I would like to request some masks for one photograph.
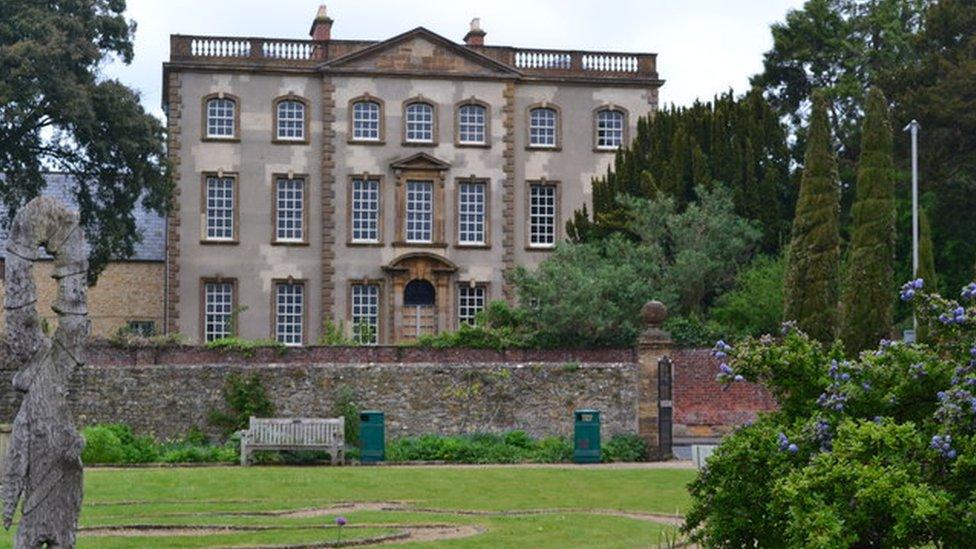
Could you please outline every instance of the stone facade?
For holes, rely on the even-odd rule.
[[[548,223],[557,242],[574,210],[592,202],[591,178],[603,174],[614,158],[614,147],[597,146],[597,113],[610,110],[619,118],[622,144],[635,132],[638,118],[656,110],[658,79],[655,55],[520,49],[484,45],[484,30],[473,29],[466,44],[458,44],[421,27],[380,42],[333,39],[332,22],[321,9],[313,24],[311,41],[172,36],[170,61],[164,64],[164,105],[169,116],[170,152],[178,187],[169,225],[167,263],[169,328],[196,340],[206,339],[204,285],[226,281],[233,286],[233,332],[248,339],[278,337],[276,284],[291,280],[301,282],[302,343],[316,342],[325,323],[343,324],[348,334],[363,316],[352,287],[374,286],[378,343],[391,343],[433,332],[456,329],[461,319],[462,287],[480,288],[468,312],[493,299],[514,299],[503,274],[518,265],[536,266],[552,249],[530,241],[531,186],[548,186],[554,205]],[[301,180],[304,233],[298,241],[277,240],[277,179]],[[213,236],[208,228],[208,177],[232,180],[232,235]],[[352,235],[355,180],[377,181],[377,237],[362,239]],[[459,199],[463,185],[484,185],[483,240],[460,240]],[[407,236],[409,184],[429,182],[431,236],[418,238]],[[289,97],[304,105],[303,136],[289,141],[278,137],[278,101]],[[538,107],[556,112],[552,147],[530,143],[530,113]],[[484,108],[483,140],[461,140],[459,125],[464,104]],[[430,106],[430,138],[418,140],[406,134],[408,108],[418,102]],[[377,136],[365,138],[355,133],[354,109],[363,102],[378,106]],[[213,135],[208,126],[210,101],[221,101],[232,118],[227,135]],[[429,283],[436,296],[420,305],[404,297],[407,285],[413,281]]]
[[[163,318],[164,296],[163,285],[164,263],[155,261],[110,262],[100,276],[97,284],[88,290],[88,315],[91,326],[91,336],[109,338],[121,328],[128,327],[130,322],[151,323],[161,332],[164,325]],[[35,264],[34,275],[38,299],[38,316],[46,320],[51,327],[56,326],[57,315],[50,309],[57,292],[57,283],[51,276],[54,264],[50,261],[40,261]],[[5,315],[0,312],[0,332],[5,331]],[[4,292],[4,283],[0,279],[0,293]]]

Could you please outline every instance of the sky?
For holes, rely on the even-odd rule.
[[[750,76],[761,70],[763,55],[772,46],[769,24],[783,20],[788,10],[801,7],[803,0],[589,0],[411,0],[327,0],[328,13],[334,20],[332,38],[383,40],[420,25],[460,43],[473,17],[480,17],[487,44],[534,48],[573,49],[658,53],[658,75],[666,81],[660,93],[661,104],[689,105],[697,98],[707,99],[730,88],[744,93]],[[192,34],[306,39],[319,3],[314,0],[128,0],[127,17],[136,21],[134,62],[127,66],[115,59],[103,67],[104,74],[140,91],[145,109],[162,118],[160,103],[162,63],[169,58],[169,34]]]

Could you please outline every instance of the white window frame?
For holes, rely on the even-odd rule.
[[[276,108],[277,123],[276,134],[277,139],[283,141],[304,141],[306,138],[306,130],[305,126],[306,116],[306,107],[305,103],[296,99],[283,99],[278,102]],[[294,133],[294,135],[287,135],[290,133]]]
[[[304,341],[305,295],[305,283],[298,281],[277,281],[275,285],[275,299],[274,303],[275,313],[275,340],[287,346],[301,346]]]
[[[236,138],[236,132],[237,128],[236,123],[237,107],[236,100],[228,97],[213,97],[206,100],[206,137],[210,139],[232,139]]]
[[[380,338],[379,329],[380,307],[380,286],[376,283],[354,283],[351,288],[350,295],[350,320],[353,332],[353,337],[362,344],[373,345],[378,344]],[[361,324],[366,324],[372,328],[372,336],[371,341],[362,341],[358,332]]]
[[[380,183],[379,179],[357,177],[352,179],[351,186],[350,203],[350,241],[354,243],[380,243]]]
[[[529,246],[533,248],[552,248],[556,246],[558,227],[558,190],[555,184],[533,183],[529,185],[529,196],[528,200]]]
[[[486,181],[458,181],[457,186],[457,226],[458,232],[457,236],[459,245],[485,245],[487,241],[487,210],[488,190]]]
[[[227,281],[206,281],[204,285],[204,314],[202,320],[204,324],[204,343],[235,336],[232,324],[233,319],[234,297],[235,286],[233,282]]]
[[[621,111],[616,109],[608,108],[597,111],[596,116],[596,148],[603,150],[616,150],[623,146],[625,123],[626,125],[626,115]]]
[[[529,143],[530,147],[539,148],[554,148],[558,147],[559,114],[558,110],[552,107],[535,107],[529,110]],[[544,117],[542,113],[546,113]]]
[[[474,103],[462,104],[458,109],[458,143],[466,145],[482,145],[487,144],[487,125],[488,109],[483,105]]]
[[[231,176],[220,177],[216,175],[207,175],[205,179],[204,200],[204,239],[208,241],[221,242],[233,242],[236,237],[235,231],[236,219],[236,182],[235,177]]]
[[[434,129],[435,109],[432,104],[420,101],[408,103],[405,109],[404,124],[405,122],[405,141],[409,143],[434,143]]]
[[[352,106],[352,140],[357,141],[373,141],[378,142],[381,138],[381,116],[382,108],[378,102],[364,99],[355,101]]]
[[[406,180],[406,197],[404,203],[404,236],[407,243],[429,244],[433,242],[434,224],[434,182],[427,180]]]
[[[305,180],[301,178],[289,178],[285,176],[278,176],[275,180],[275,189],[274,204],[276,213],[275,218],[275,241],[283,243],[301,243],[305,241]],[[293,223],[291,227],[282,227],[289,222]]]
[[[482,311],[486,308],[487,304],[488,295],[486,286],[481,284],[472,285],[467,283],[462,283],[458,285],[457,316],[459,326],[465,323],[470,324],[474,324],[475,318],[478,312]]]

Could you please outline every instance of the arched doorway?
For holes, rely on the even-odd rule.
[[[437,329],[436,306],[436,292],[434,286],[428,281],[424,279],[414,279],[407,283],[403,291],[403,302],[402,317],[403,335],[405,339],[416,339],[423,335],[436,333]]]
[[[425,334],[436,334],[439,330],[452,325],[453,295],[452,289],[457,266],[442,256],[427,252],[411,252],[398,257],[383,267],[388,277],[388,286],[391,290],[390,295],[391,343],[412,341]]]

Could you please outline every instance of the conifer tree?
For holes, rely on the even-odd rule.
[[[814,97],[807,138],[807,145],[800,187],[792,229],[792,236],[784,288],[784,319],[796,321],[798,327],[817,340],[829,344],[835,337],[838,320],[838,295],[840,243],[839,230],[839,189],[837,163],[832,141],[828,112],[828,100],[822,92],[817,92]]]
[[[891,336],[895,287],[894,272],[896,208],[894,198],[894,180],[892,152],[893,141],[886,98],[879,89],[873,88],[868,93],[861,135],[860,159],[858,163],[855,198],[852,208],[852,236],[848,256],[843,305],[844,316],[841,336],[849,353],[853,354],[877,344],[879,340]]]

